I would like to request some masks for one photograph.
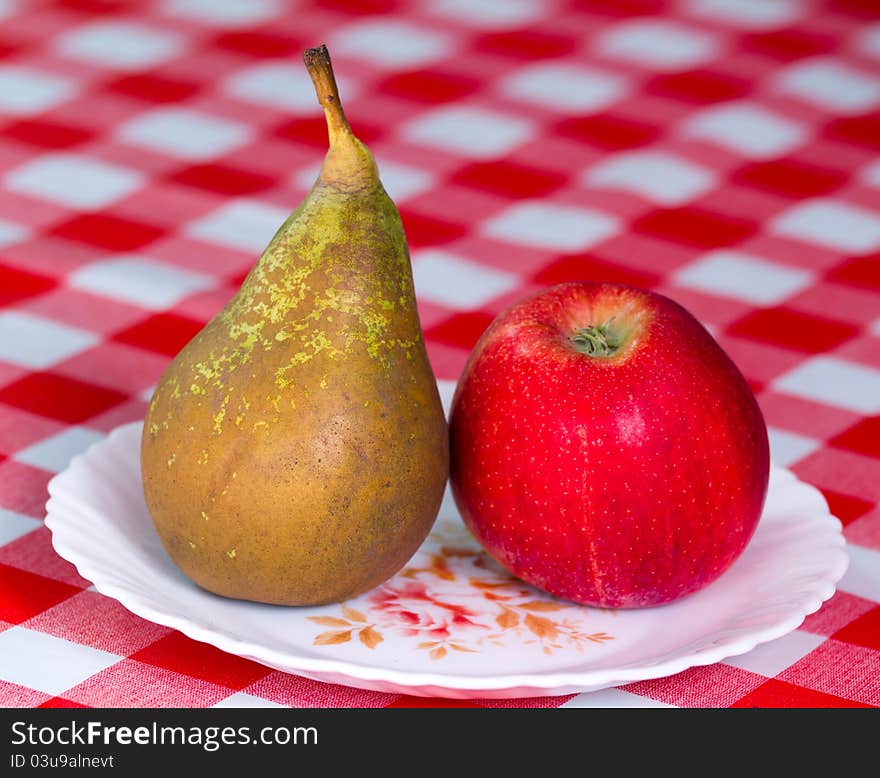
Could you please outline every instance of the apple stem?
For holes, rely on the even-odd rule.
[[[593,325],[583,328],[577,329],[570,339],[577,351],[592,357],[609,357],[614,355],[622,343],[610,327],[614,317],[612,317],[600,325]]]

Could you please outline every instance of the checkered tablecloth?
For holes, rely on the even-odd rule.
[[[526,293],[569,279],[607,279],[653,288],[681,302],[705,323],[749,378],[767,418],[774,460],[821,490],[845,527],[851,563],[833,598],[792,633],[736,658],[669,677],[573,697],[452,703],[476,706],[880,706],[880,5],[874,0],[393,0],[294,2],[283,0],[0,0],[0,706],[408,706],[425,702],[309,681],[220,651],[135,616],[96,590],[55,552],[43,521],[49,478],[117,425],[142,418],[152,388],[171,357],[228,300],[275,229],[306,193],[326,149],[326,129],[300,55],[305,47],[328,43],[351,124],[372,149],[406,226],[429,353],[438,379],[456,380],[472,345],[496,313]]]

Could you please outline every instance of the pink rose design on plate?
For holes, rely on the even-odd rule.
[[[375,590],[369,597],[370,611],[386,626],[395,626],[408,636],[422,636],[430,639],[442,641],[463,629],[487,629],[489,625],[479,622],[479,614],[459,603],[448,602],[429,590],[422,581],[399,581],[395,580]]]

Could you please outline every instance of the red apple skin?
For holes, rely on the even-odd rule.
[[[769,447],[765,422],[753,393],[737,367],[709,333],[686,309],[663,295],[623,285],[581,282],[558,285],[515,304],[496,318],[477,343],[455,389],[450,415],[451,489],[464,522],[488,553],[512,574],[552,595],[582,604],[612,608],[640,608],[674,601],[713,582],[740,556],[755,531],[766,496],[769,473]],[[614,356],[596,357],[577,351],[571,339],[576,330],[611,319],[630,335]]]

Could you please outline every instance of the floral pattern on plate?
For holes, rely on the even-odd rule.
[[[344,603],[336,616],[307,616],[317,626],[331,628],[316,635],[314,645],[338,645],[357,639],[371,650],[379,646],[387,632],[416,641],[416,649],[425,650],[431,660],[441,660],[451,652],[474,653],[489,645],[503,648],[509,642],[525,645],[539,645],[545,655],[568,647],[581,653],[586,646],[602,644],[614,638],[609,632],[590,630],[591,609],[560,601],[543,594],[507,573],[482,550],[459,523],[443,518],[438,521],[428,540],[409,566],[363,599],[367,608],[361,610]]]

